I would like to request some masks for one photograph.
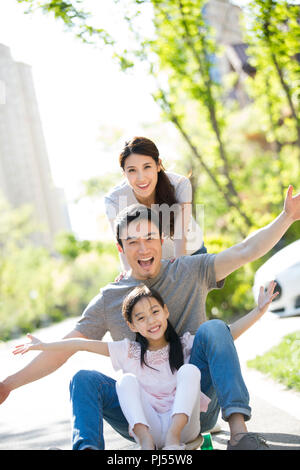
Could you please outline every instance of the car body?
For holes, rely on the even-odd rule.
[[[279,291],[279,295],[274,300],[269,307],[269,311],[282,317],[289,316],[300,315],[300,238],[279,251],[263,264],[256,272],[254,281],[253,292],[256,302],[258,298],[259,290],[261,285],[266,288],[270,281],[274,280],[278,283],[274,291]]]

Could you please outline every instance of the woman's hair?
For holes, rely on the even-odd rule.
[[[135,305],[143,298],[155,298],[163,308],[165,304],[159,293],[143,284],[142,284],[132,290],[126,297],[123,302],[122,310],[122,314],[127,322],[132,323],[132,312]],[[173,373],[181,367],[184,363],[183,351],[181,342],[179,337],[169,320],[167,320],[168,324],[165,334],[165,340],[170,344],[169,357],[169,362],[171,370]],[[148,340],[139,333],[136,333],[136,341],[140,344],[141,350],[141,354],[140,361],[142,366],[144,364],[149,367],[144,357],[148,347]]]
[[[169,217],[164,217],[162,221],[163,227],[165,232],[170,234],[172,238],[174,234],[174,207],[178,202],[175,196],[175,188],[171,183],[162,165],[161,164],[161,169],[158,174],[158,179],[156,187],[155,200],[155,204],[161,205],[165,204],[170,207],[173,206],[172,210],[169,214]],[[150,139],[143,137],[135,137],[126,143],[119,157],[119,162],[122,169],[124,170],[126,158],[132,154],[140,154],[151,157],[155,161],[158,166],[159,162],[159,152],[155,144]],[[160,212],[160,216],[162,219],[162,212]]]

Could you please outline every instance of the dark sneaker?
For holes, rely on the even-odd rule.
[[[254,433],[244,433],[243,437],[239,440],[237,438],[237,445],[232,445],[228,440],[227,449],[228,450],[268,450],[269,448],[265,440],[260,434]]]

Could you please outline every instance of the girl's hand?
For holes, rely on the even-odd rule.
[[[276,286],[276,282],[275,281],[271,281],[266,291],[262,285],[260,288],[258,300],[258,307],[260,311],[266,311],[273,300],[277,297],[279,293],[278,291],[274,293],[274,290]]]
[[[42,350],[43,345],[44,343],[42,342],[36,337],[30,334],[27,334],[27,337],[32,341],[29,343],[23,344],[15,346],[15,350],[14,348],[13,353],[15,355],[20,354],[24,354],[31,350]]]

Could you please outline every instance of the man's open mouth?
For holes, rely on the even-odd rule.
[[[148,257],[150,258],[140,259],[139,258],[138,262],[141,267],[147,267],[151,266],[154,260],[154,257]]]

